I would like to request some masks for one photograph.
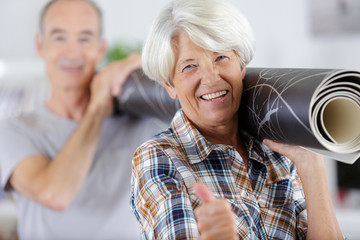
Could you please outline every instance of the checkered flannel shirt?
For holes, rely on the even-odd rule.
[[[180,109],[175,116],[168,130],[159,134],[138,148],[134,155],[132,169],[133,173],[132,184],[131,206],[141,226],[144,239],[199,239],[199,234],[194,211],[201,203],[192,190],[195,182],[202,182],[207,185],[217,198],[225,198],[231,205],[232,209],[236,216],[235,222],[240,239],[305,239],[307,228],[307,216],[304,196],[301,183],[294,164],[290,160],[283,156],[271,151],[264,145],[247,134],[242,132],[249,155],[249,167],[247,171],[241,157],[234,147],[226,145],[212,143],[206,140],[184,115]]]

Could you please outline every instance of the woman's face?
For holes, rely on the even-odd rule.
[[[168,83],[163,84],[172,98],[178,97],[183,110],[185,114],[196,127],[205,129],[230,124],[237,120],[237,112],[240,104],[242,89],[242,80],[245,74],[245,69],[241,69],[239,57],[232,51],[219,53],[206,50],[198,46],[192,42],[187,33],[181,31],[178,36],[174,39],[175,64],[172,81],[172,86]]]

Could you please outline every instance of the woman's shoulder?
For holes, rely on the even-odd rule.
[[[171,149],[178,148],[179,146],[179,142],[176,136],[176,135],[171,128],[168,128],[168,129],[164,131],[157,134],[147,141],[142,144],[137,150],[136,152],[143,152],[154,151],[155,149],[161,151],[166,151],[167,149]]]
[[[171,128],[170,128],[165,131],[159,133],[152,138],[141,145],[135,152],[133,160],[133,164],[138,165],[147,166],[156,164],[171,165],[175,160],[177,163],[177,158],[182,160],[186,159],[186,155],[184,150],[176,135]]]

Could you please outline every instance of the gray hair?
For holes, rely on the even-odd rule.
[[[52,5],[61,0],[51,0],[43,7],[40,14],[39,23],[39,33],[42,34],[43,32],[44,19],[46,14]],[[94,2],[90,0],[84,0],[86,1],[94,8],[97,13],[99,17],[100,27],[100,35],[102,35],[103,29],[103,15],[101,10],[99,6]]]
[[[174,38],[181,31],[185,31],[193,42],[204,49],[219,53],[229,51],[235,51],[239,58],[241,63],[241,67],[245,67],[251,60],[254,54],[255,48],[255,39],[251,27],[246,19],[238,9],[223,0],[173,0],[164,7],[151,26],[150,31],[143,47],[142,56],[142,62],[144,73],[157,82],[170,82],[175,64],[175,56],[172,43]]]

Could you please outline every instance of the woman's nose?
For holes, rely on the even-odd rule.
[[[201,80],[202,84],[210,84],[214,83],[219,80],[219,73],[216,67],[212,64],[208,64],[208,65],[203,67],[201,73]]]

